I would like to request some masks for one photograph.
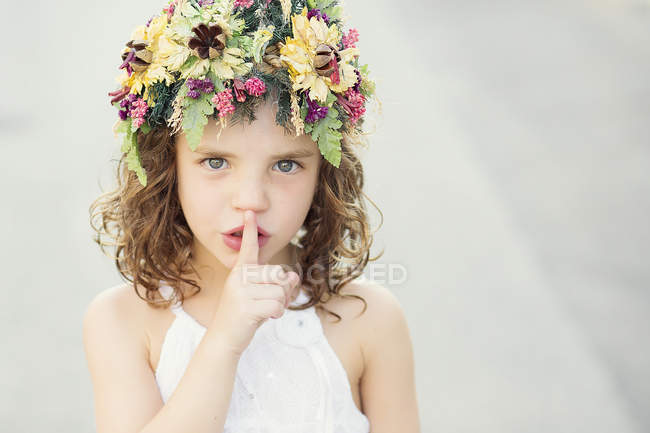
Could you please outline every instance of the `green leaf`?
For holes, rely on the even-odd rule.
[[[375,82],[371,80],[366,78],[367,79],[362,80],[360,87],[360,92],[367,98],[371,97],[375,93],[376,89]]]
[[[131,122],[131,132],[135,134],[139,128],[139,126],[138,128],[134,122]]]
[[[116,134],[125,133],[130,130],[131,118],[130,117],[123,121],[121,120],[118,124],[118,125],[116,129]]]
[[[331,106],[326,117],[311,125],[310,131],[306,131],[308,123],[305,124],[305,132],[311,132],[312,140],[318,143],[319,150],[324,157],[337,168],[339,167],[341,158],[341,144],[342,134],[337,130],[342,126],[342,122],[337,119],[338,111]]]
[[[215,90],[215,92],[221,92],[221,91],[225,90],[225,86],[223,85],[223,81],[219,78],[217,76],[213,70],[212,71],[212,67],[205,76],[210,79],[214,84]]]
[[[326,105],[332,107],[330,106],[334,103],[333,102],[337,101],[337,97],[329,90],[328,89],[328,93],[326,97]]]
[[[148,123],[147,121],[140,126],[140,130],[145,134],[147,134],[151,131],[151,127]]]
[[[368,70],[368,64],[363,64],[359,69],[359,70],[363,77],[367,75],[369,71]]]
[[[127,155],[126,160],[128,169],[135,172],[140,182],[145,187],[147,183],[147,178],[146,173],[143,167],[142,167],[137,145],[133,144]]]
[[[340,166],[341,156],[341,144],[342,134],[338,131],[329,129],[326,134],[320,136],[318,143],[319,149],[325,158],[327,160],[333,165],[338,168]]]
[[[304,99],[300,107],[300,115],[302,120],[304,121],[308,112],[308,106],[306,101]]]
[[[120,149],[122,153],[128,153],[135,144],[135,135],[132,131],[132,118],[128,117],[127,120],[120,122],[117,128],[117,132],[124,135],[122,144]]]
[[[136,133],[132,129],[132,119],[128,117],[126,121],[121,121],[115,131],[119,134],[124,134],[120,151],[126,155],[127,168],[135,172],[140,182],[144,186],[146,186],[147,182],[146,174],[141,164],[137,144]],[[148,125],[146,123],[141,126]]]
[[[323,9],[323,13],[324,13],[329,17],[332,19],[337,19],[341,18],[342,10],[341,6],[335,6],[333,7],[327,7]]]
[[[183,116],[182,127],[192,151],[195,151],[199,144],[200,143],[204,128],[208,121],[207,116],[212,114],[214,109],[207,95],[202,95],[201,97],[195,100],[188,98],[185,99],[190,101],[183,111]]]

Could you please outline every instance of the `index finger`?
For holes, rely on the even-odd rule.
[[[254,211],[246,210],[244,214],[244,227],[242,233],[242,241],[237,261],[237,264],[258,264],[259,247],[257,223],[256,222],[256,216]]]

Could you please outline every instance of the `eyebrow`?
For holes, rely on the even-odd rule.
[[[310,157],[315,154],[313,151],[306,149],[298,149],[278,154],[272,155],[271,156],[272,159],[282,159],[305,158]],[[194,153],[206,156],[214,157],[237,158],[237,156],[233,154],[228,152],[224,152],[216,150],[197,148]]]

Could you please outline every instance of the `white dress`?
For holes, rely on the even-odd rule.
[[[354,403],[347,374],[341,362],[325,337],[321,323],[314,306],[300,311],[285,310],[283,316],[277,319],[269,319],[258,328],[251,342],[240,357],[231,400],[223,433],[369,433],[369,421]],[[178,301],[171,308],[176,317],[165,336],[155,376],[163,401],[167,401],[180,381],[195,350],[207,330],[183,309]],[[171,287],[161,283],[158,291],[168,300],[174,291]],[[302,305],[308,300],[308,296],[302,291],[290,305]]]

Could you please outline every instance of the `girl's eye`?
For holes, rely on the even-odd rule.
[[[207,161],[208,163],[209,168],[217,170],[221,168],[225,163],[225,159],[221,158],[207,158],[201,161],[203,163]]]
[[[291,173],[292,164],[297,167],[301,167],[300,164],[293,160],[281,160],[276,164],[280,169],[281,172],[286,173]]]
[[[281,160],[276,163],[282,173],[292,173],[297,170],[291,170],[295,165],[295,168],[302,167],[299,163],[293,160]],[[221,170],[227,163],[225,159],[216,157],[217,158],[207,158],[202,160],[201,164],[207,162],[208,168],[212,170]]]

